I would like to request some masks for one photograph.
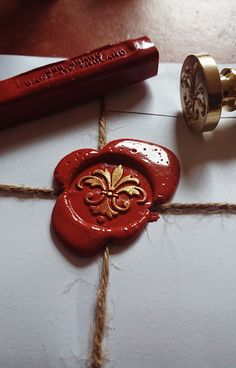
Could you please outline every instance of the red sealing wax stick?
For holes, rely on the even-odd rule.
[[[44,116],[95,98],[97,98],[115,89],[122,87],[144,80],[157,74],[159,57],[158,50],[150,40],[145,36],[140,38],[126,41],[114,45],[110,45],[100,48],[89,53],[60,62],[53,63],[16,76],[0,82],[0,129],[4,129],[22,122]]]

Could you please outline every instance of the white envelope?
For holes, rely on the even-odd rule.
[[[236,361],[236,215],[188,215],[162,215],[157,222],[149,223],[141,236],[130,245],[111,248],[109,291],[108,295],[107,328],[104,344],[107,359],[106,368],[181,368],[186,367],[233,368]],[[0,203],[0,367],[9,368],[61,368],[87,367],[92,332],[101,258],[83,259],[73,256],[55,240],[50,228],[50,218],[55,199],[21,198],[1,194]],[[236,202],[236,113],[226,114],[214,132],[201,135],[192,134],[181,118],[179,95],[179,64],[161,64],[158,77],[116,92],[106,97],[108,126],[107,130],[108,140],[123,138],[138,138],[163,145],[174,151],[179,158],[181,167],[181,181],[172,201],[185,203],[196,202]],[[54,168],[62,157],[75,149],[84,148],[97,148],[98,136],[99,100],[10,129],[0,132],[0,183],[45,187],[51,187]],[[0,80],[57,59],[0,55]]]

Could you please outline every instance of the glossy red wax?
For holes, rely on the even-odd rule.
[[[0,82],[0,129],[6,128],[19,123],[46,115],[63,109],[104,95],[115,89],[129,85],[146,79],[156,75],[158,68],[158,51],[152,42],[146,37],[140,37],[142,38],[125,41],[118,44],[105,46],[89,53],[60,62],[50,64]]]
[[[57,234],[66,245],[75,250],[82,256],[90,256],[95,254],[108,243],[120,245],[138,235],[148,221],[154,221],[158,220],[158,215],[151,211],[153,205],[168,201],[175,191],[179,181],[180,169],[178,160],[174,154],[166,148],[152,143],[129,139],[124,139],[111,142],[100,151],[85,149],[75,151],[62,159],[55,169],[54,178],[57,185],[63,192],[57,200],[52,215],[52,224]]]

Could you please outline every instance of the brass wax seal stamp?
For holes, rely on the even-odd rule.
[[[236,109],[236,69],[228,68],[224,68],[220,73],[213,58],[206,54],[199,54],[197,55],[189,55],[185,60],[182,67],[180,79],[180,92],[183,115],[188,126],[195,132],[204,132],[214,130],[218,123],[221,115],[222,106],[228,111],[232,111]]]

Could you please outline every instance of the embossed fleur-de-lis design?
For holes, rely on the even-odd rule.
[[[203,118],[207,112],[207,108],[204,95],[204,89],[200,81],[198,84],[196,81],[196,75],[197,63],[192,68],[187,66],[181,76],[181,86],[184,90],[184,102],[186,111],[186,115],[188,119],[195,121],[199,119],[200,113]]]
[[[106,216],[110,220],[120,214],[128,211],[131,205],[130,198],[134,196],[140,197],[137,202],[141,204],[145,203],[147,199],[147,193],[139,186],[140,182],[138,178],[128,175],[124,176],[124,170],[122,165],[117,165],[111,173],[108,169],[103,170],[99,169],[94,170],[91,175],[83,176],[76,184],[77,190],[83,190],[83,185],[87,185],[93,188],[100,188],[99,196],[93,192],[88,192],[84,199],[86,204],[90,206],[92,214]],[[126,199],[119,201],[120,196],[122,193],[127,195]]]

